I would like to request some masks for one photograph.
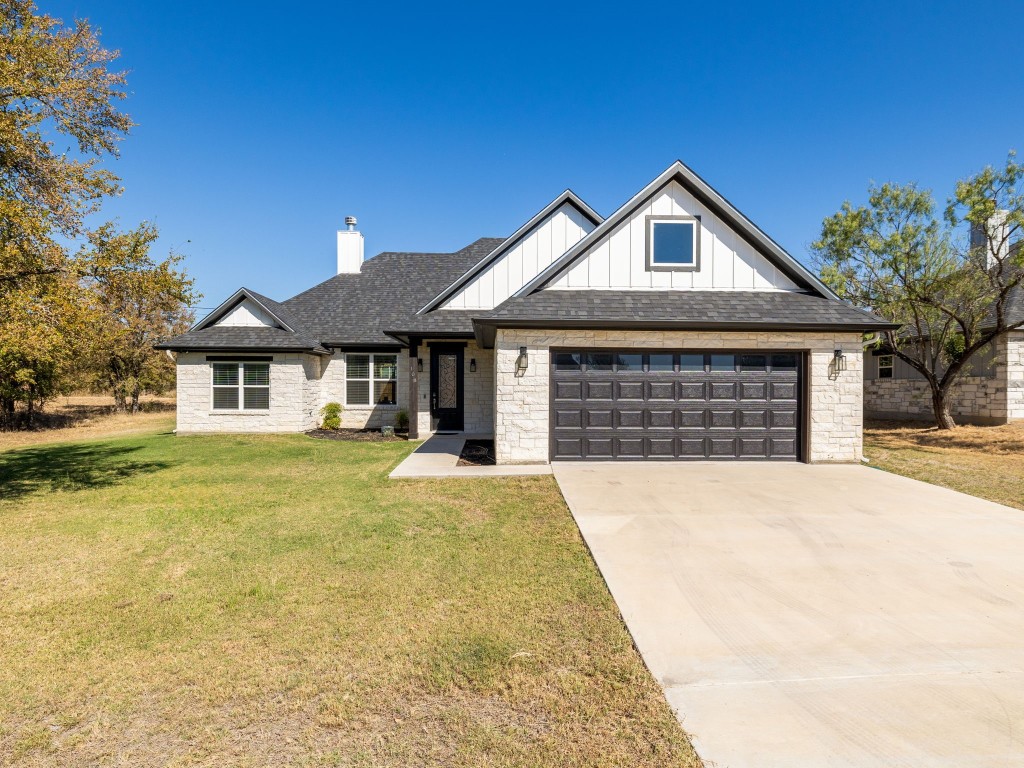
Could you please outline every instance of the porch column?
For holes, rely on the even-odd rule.
[[[418,340],[410,337],[409,352],[409,394],[408,401],[409,431],[408,435],[409,439],[418,439],[418,403],[419,399],[418,376]]]

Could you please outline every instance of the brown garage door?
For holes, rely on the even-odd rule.
[[[679,459],[796,460],[799,456],[800,409],[802,355],[794,352],[750,351],[602,350],[552,350],[551,411],[551,456],[557,460],[634,459]]]

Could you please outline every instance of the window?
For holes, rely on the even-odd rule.
[[[684,216],[647,216],[647,269],[682,270],[692,271],[699,268],[699,236],[700,220],[694,217]]]
[[[643,355],[638,353],[625,353],[616,355],[616,371],[631,371],[638,372],[642,371]]]
[[[670,372],[674,371],[674,355],[666,353],[653,353],[649,355],[649,361],[648,370],[651,372]]]
[[[397,354],[347,354],[346,359],[346,405],[393,405],[397,403]]]
[[[576,371],[580,370],[581,355],[577,352],[560,352],[554,354],[554,362],[556,370],[565,371]]]
[[[212,363],[212,398],[214,410],[267,410],[270,406],[269,394],[270,390],[269,363],[261,362],[232,362],[228,363]]]
[[[588,353],[586,356],[586,363],[588,371],[611,371],[613,366],[614,355],[610,353]]]
[[[878,378],[893,378],[894,362],[894,355],[880,355],[878,358]]]
[[[688,371],[693,372],[703,372],[705,369],[704,354],[685,353],[680,355],[680,372]]]
[[[728,354],[711,354],[711,371],[723,372],[727,371],[730,372],[735,371],[735,359],[734,355]]]
[[[740,371],[766,371],[767,359],[765,355],[755,354],[739,355]]]
[[[776,354],[772,356],[772,371],[795,371],[797,367],[797,359],[796,354],[788,353],[783,354]]]

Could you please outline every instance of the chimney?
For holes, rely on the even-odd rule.
[[[997,260],[1001,261],[1010,255],[1008,211],[1004,210],[997,210],[984,225],[972,223],[970,229],[970,249],[984,249],[987,269],[993,267]]]
[[[346,216],[345,221],[347,229],[337,231],[337,274],[350,273],[359,273],[364,257],[364,239],[362,233],[356,230],[357,219],[352,216]]]

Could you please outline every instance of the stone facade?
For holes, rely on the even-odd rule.
[[[407,350],[383,351],[379,354],[397,354],[396,405],[346,405],[346,352],[337,351],[329,358],[320,382],[320,407],[329,402],[337,402],[343,404],[342,427],[347,428],[361,429],[365,428],[378,429],[382,426],[393,426],[399,410],[409,410],[409,379],[408,370],[409,360]],[[354,352],[350,354],[369,354],[361,352]]]
[[[319,356],[305,354],[274,354],[270,369],[270,409],[260,411],[246,410],[230,411],[212,409],[212,368],[206,353],[188,352],[177,355],[177,433],[214,432],[297,432],[313,428],[319,420],[321,363]]]
[[[953,418],[966,422],[986,424],[1001,424],[1024,419],[1024,332],[1014,332],[995,343],[991,366],[983,366],[993,372],[991,376],[965,376],[957,383],[951,393]],[[864,406],[866,416],[875,418],[931,420],[933,416],[930,386],[915,372],[905,377],[885,379],[864,379]]]
[[[734,349],[796,350],[808,352],[807,384],[810,415],[810,440],[805,452],[811,462],[859,462],[862,456],[862,433],[863,361],[861,335],[857,333],[779,333],[546,330],[498,329],[495,347],[496,406],[495,425],[496,454],[499,463],[536,463],[549,461],[550,347]],[[516,374],[515,363],[521,346],[527,346],[529,365],[522,375]],[[846,370],[835,372],[832,355],[837,348],[844,349],[847,362]]]

